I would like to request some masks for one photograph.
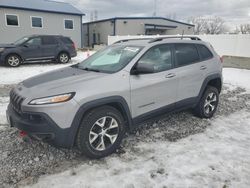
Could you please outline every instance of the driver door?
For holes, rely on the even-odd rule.
[[[178,83],[174,67],[173,48],[171,44],[164,44],[153,47],[146,52],[137,63],[138,64],[145,63],[153,65],[154,69],[154,73],[133,75],[130,76],[131,94],[131,98],[132,116],[136,117],[141,115],[172,104],[173,106],[176,101],[176,98]]]
[[[41,37],[35,37],[33,38],[32,38],[23,44],[21,51],[22,51],[22,55],[25,61],[36,61],[41,59],[42,57],[41,43],[42,43]]]

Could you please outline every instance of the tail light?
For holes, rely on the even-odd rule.
[[[73,43],[72,45],[75,50],[76,48],[76,46],[74,42]]]
[[[221,63],[223,63],[223,56],[221,56],[220,59]]]

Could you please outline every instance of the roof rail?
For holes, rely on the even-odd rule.
[[[143,40],[150,40],[150,41],[156,38],[134,38],[132,39],[126,39],[120,40],[114,43],[114,44],[126,42],[130,41]]]
[[[155,38],[149,41],[149,43],[152,43],[164,40],[165,39],[173,39],[178,38],[176,39],[181,39],[181,40],[185,38],[188,38],[192,40],[200,40],[200,41],[202,40],[198,37],[194,36],[170,36],[168,37],[161,37]]]

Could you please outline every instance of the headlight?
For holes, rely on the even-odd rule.
[[[60,95],[51,96],[42,98],[34,99],[29,102],[30,105],[36,105],[51,104],[60,103],[65,102],[70,100],[74,97],[75,93],[71,92],[73,93],[60,94]]]
[[[0,48],[0,52],[4,51],[6,49],[4,48]]]

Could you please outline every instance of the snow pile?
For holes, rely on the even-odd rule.
[[[9,98],[7,97],[0,97],[0,126],[1,128],[1,124],[7,124],[6,113],[7,106],[9,101]]]
[[[79,51],[76,53],[78,53],[77,57],[73,58],[72,59],[70,63],[66,64],[49,63],[31,64],[24,64],[19,67],[15,68],[5,67],[0,66],[0,85],[12,84],[16,84],[30,77],[46,72],[60,68],[68,66],[73,64],[78,63],[82,61],[87,58],[87,53],[89,52],[83,52]],[[95,52],[91,51],[88,53],[91,55]]]
[[[224,83],[228,85],[229,86],[235,87],[236,86],[245,88],[249,93],[250,91],[250,70],[242,69],[228,68],[224,68],[223,71]]]
[[[207,129],[205,133],[194,135],[176,142],[158,142],[146,143],[142,141],[138,142],[134,147],[135,151],[131,151],[121,158],[113,156],[100,161],[96,164],[85,164],[75,169],[72,169],[59,174],[43,177],[39,179],[38,184],[33,185],[33,187],[56,187],[60,188],[77,187],[105,187],[116,188],[118,184],[124,187],[222,187],[225,185],[231,187],[247,187],[250,183],[250,154],[249,150],[250,142],[250,112],[242,111],[227,117],[219,118],[212,122],[212,126]]]

